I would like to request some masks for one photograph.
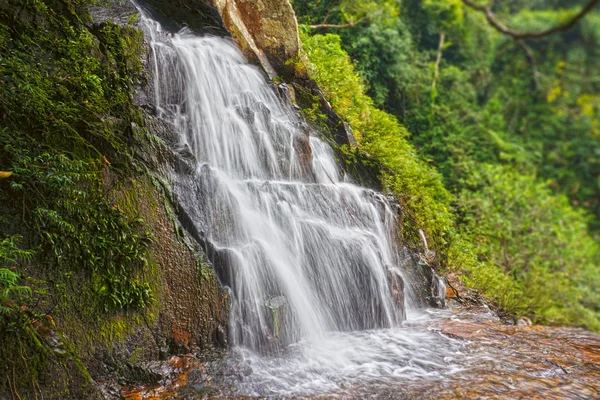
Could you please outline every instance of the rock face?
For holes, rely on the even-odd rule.
[[[260,66],[271,79],[278,77],[290,82],[297,78],[306,78],[307,74],[301,67],[302,63],[298,62],[301,56],[297,21],[294,11],[289,0],[180,0],[169,2],[162,0],[145,0],[142,4],[152,11],[153,15],[170,29],[177,30],[185,26],[199,33],[207,33],[219,36],[231,36],[248,59],[253,63]]]
[[[118,389],[121,385],[142,382],[152,385],[164,380],[163,373],[158,371],[155,364],[182,354],[201,359],[212,356],[226,346],[228,319],[228,298],[194,233],[185,230],[185,222],[178,214],[178,203],[167,180],[173,170],[184,176],[184,171],[193,169],[182,155],[171,150],[169,146],[176,134],[173,128],[152,115],[152,94],[141,91],[134,102],[143,110],[144,126],[133,126],[141,138],[132,149],[137,162],[148,173],[122,177],[107,170],[102,177],[112,202],[129,216],[143,216],[143,229],[153,237],[150,253],[148,270],[144,272],[144,279],[150,283],[155,302],[148,310],[123,312],[91,318],[87,314],[86,305],[76,287],[82,286],[86,276],[75,275],[71,278],[72,292],[66,306],[48,311],[56,322],[56,334],[68,344],[69,354],[82,363],[75,366],[48,365],[44,374],[50,377],[40,382],[42,397],[68,399],[119,398]],[[108,21],[125,25],[137,11],[129,2],[118,5],[91,9],[93,27],[99,29]],[[84,371],[82,379],[68,370]],[[54,340],[55,334],[53,330],[47,338]],[[90,391],[82,394],[81,386]],[[7,393],[0,392],[0,400]]]
[[[356,141],[350,128],[335,112],[325,98],[319,87],[308,75],[305,57],[302,52],[296,16],[289,0],[178,0],[174,2],[166,2],[162,0],[144,0],[144,5],[152,11],[153,16],[172,29],[177,30],[185,26],[200,34],[207,33],[219,36],[231,36],[250,62],[260,67],[270,79],[280,78],[290,84],[285,86],[287,92],[282,97],[303,108],[314,108],[316,100],[318,111],[326,116],[325,124],[335,142],[340,145],[356,146]]]
[[[165,374],[155,363],[184,353],[199,358],[211,356],[227,345],[228,299],[193,232],[186,231],[167,177],[171,171],[189,169],[184,158],[170,149],[168,143],[175,135],[173,129],[153,116],[151,96],[139,95],[134,102],[125,97],[122,104],[144,117],[119,121],[118,130],[107,123],[106,127],[124,138],[123,153],[114,152],[114,157],[131,157],[131,168],[109,168],[112,155],[104,156],[104,166],[92,169],[99,175],[93,184],[82,183],[82,187],[98,184],[105,200],[123,214],[123,220],[137,220],[138,234],[151,238],[149,252],[142,255],[144,265],[135,270],[135,279],[145,283],[153,297],[143,308],[119,306],[111,310],[97,300],[102,290],[92,274],[90,266],[79,260],[59,271],[49,267],[57,264],[41,260],[22,267],[34,285],[35,312],[23,309],[23,331],[27,332],[30,348],[1,344],[2,351],[14,347],[15,359],[22,359],[25,370],[16,381],[14,362],[2,352],[1,361],[12,369],[12,376],[1,373],[0,398],[89,399],[120,398],[114,389],[133,382],[156,384]],[[110,72],[114,79],[126,78],[125,73],[116,72],[120,63],[137,63],[137,52],[126,46],[128,55],[123,62],[118,56],[109,61],[102,49],[106,44],[102,32],[118,25],[130,25],[136,21],[137,9],[128,1],[110,1],[89,9],[91,18],[80,18],[73,10],[63,12],[74,20],[86,45],[81,57],[95,58],[99,65],[111,64]],[[47,7],[56,20],[50,20],[30,2],[19,13],[26,19],[35,16],[35,24],[42,26],[61,25],[61,30],[48,30],[49,43],[66,43],[64,32],[75,35],[60,8],[67,4],[82,9],[92,2],[55,2]],[[194,17],[206,27],[205,32],[227,33],[214,6],[192,11],[173,2],[171,12]],[[62,51],[42,52],[36,64],[63,64]],[[108,261],[114,269],[123,268],[132,260],[127,256],[121,259]],[[91,62],[80,68],[100,80],[110,80],[104,75],[93,75],[95,62]],[[129,32],[116,39],[138,46],[137,36]],[[1,3],[0,10],[3,16],[12,11],[18,1]],[[3,217],[15,215],[1,196],[0,211]],[[14,343],[22,343],[20,338],[3,326],[5,338],[16,338]],[[8,173],[0,168],[0,182],[8,188]],[[102,113],[92,119],[96,125],[95,118],[111,120],[118,118],[108,113]],[[64,152],[71,153],[69,139],[64,137]],[[90,103],[106,101],[114,92],[103,99],[90,98]],[[110,275],[118,277],[109,284],[118,286],[122,275]],[[90,218],[85,222],[92,226],[100,224]],[[103,148],[95,141],[89,145]],[[121,244],[106,244],[100,246],[117,246]],[[23,227],[28,236],[30,227]],[[122,228],[111,225],[113,231]],[[123,90],[120,94],[134,95]],[[150,66],[143,58],[141,64]],[[83,211],[83,206],[72,206]],[[96,251],[95,257],[104,257]]]
[[[216,7],[222,17],[225,26],[231,34],[237,45],[251,62],[262,67],[271,80],[278,77],[291,84],[285,87],[288,92],[284,97],[291,97],[292,103],[296,103],[301,107],[313,107],[295,94],[299,92],[318,102],[318,109],[327,119],[326,124],[333,138],[337,144],[355,147],[357,143],[349,126],[335,112],[325,98],[319,87],[309,76],[306,68],[307,62],[301,48],[296,15],[289,0],[213,0]]]
[[[82,361],[94,381],[103,382],[105,387],[117,387],[124,383],[135,382],[155,383],[161,377],[148,369],[152,362],[163,360],[175,355],[192,353],[202,358],[206,354],[211,354],[217,349],[226,345],[228,317],[228,302],[212,268],[207,262],[199,245],[190,237],[176,220],[168,194],[162,193],[150,182],[141,181],[124,187],[114,197],[116,203],[121,204],[133,198],[138,212],[143,215],[145,228],[155,237],[151,250],[152,270],[149,277],[155,296],[155,305],[148,311],[131,315],[117,315],[102,322],[100,326],[82,324],[73,314],[57,315],[57,322],[64,332],[74,343]]]
[[[157,360],[169,364],[177,355],[188,354],[203,356],[226,345],[229,301],[219,282],[212,266],[206,262],[205,252],[201,222],[198,229],[190,220],[198,221],[197,215],[188,215],[179,204],[186,201],[185,196],[197,196],[193,182],[195,166],[184,152],[172,150],[177,140],[174,128],[154,116],[152,84],[148,84],[147,93],[142,89],[134,101],[144,112],[144,126],[131,128],[143,138],[134,150],[136,159],[147,173],[122,178],[107,171],[103,183],[110,189],[115,206],[125,208],[132,217],[143,216],[143,228],[154,237],[146,279],[151,285],[156,301],[150,310],[107,315],[94,319],[87,317],[77,289],[85,277],[73,276],[69,287],[73,293],[64,309],[51,311],[58,327],[47,335],[49,340],[68,343],[82,370],[82,379],[67,377],[64,384],[56,379],[56,371],[68,371],[71,367],[49,365],[51,378],[41,384],[66,393],[59,398],[94,398],[120,396],[114,389],[122,385],[141,383],[154,385],[168,374],[156,366]],[[300,42],[295,14],[288,0],[140,0],[168,29],[177,30],[185,26],[197,32],[232,37],[250,60],[260,66],[271,78],[280,77],[293,84],[283,96],[296,103],[294,88],[302,88],[318,100],[320,108],[326,112],[336,140],[341,144],[351,144],[353,140],[350,130],[328,105],[319,89],[302,68]],[[91,27],[97,30],[110,20],[117,24],[129,24],[136,10],[128,1],[93,9]],[[283,327],[287,318],[285,298],[269,299],[265,305],[270,311],[270,332],[274,345],[290,342]],[[312,156],[308,138],[300,138],[295,145],[304,163],[308,165]],[[76,389],[86,383],[93,394],[77,394]],[[394,287],[399,298],[403,289],[402,281],[397,281]],[[58,398],[45,392],[44,398]],[[102,382],[102,394],[98,389],[98,382]],[[141,60],[144,65],[149,66],[148,60]]]
[[[260,64],[271,79],[279,75],[287,81],[306,74],[297,67],[300,51],[300,44],[297,21],[294,11],[288,0],[214,0],[217,8],[237,44],[250,60]]]
[[[217,9],[213,3],[213,0],[140,0],[138,3],[151,12],[154,18],[161,22],[161,24],[172,31],[176,31],[186,27],[200,34],[209,34],[217,36],[230,36]]]

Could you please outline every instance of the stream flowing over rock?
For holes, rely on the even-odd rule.
[[[198,37],[184,30],[176,34],[166,33],[157,22],[145,18],[146,29],[152,40],[156,105],[159,117],[172,123],[179,133],[177,146],[180,152],[196,160],[194,181],[179,188],[178,199],[200,234],[222,283],[229,288],[231,297],[231,337],[234,345],[260,352],[305,338],[317,339],[329,332],[395,327],[403,320],[406,306],[412,305],[411,286],[398,282],[407,278],[403,271],[412,260],[396,244],[396,218],[393,209],[382,194],[353,185],[337,168],[332,149],[283,104],[257,68],[249,65],[231,40],[209,36]]]

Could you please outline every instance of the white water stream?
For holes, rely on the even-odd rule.
[[[214,37],[198,37],[186,31],[173,34],[165,32],[157,22],[144,17],[144,25],[151,44],[156,104],[159,117],[172,123],[179,133],[178,150],[193,154],[197,162],[197,184],[201,195],[194,201],[208,228],[203,234],[219,263],[221,282],[229,287],[231,299],[230,341],[239,357],[251,366],[251,372],[240,385],[240,391],[252,394],[273,394],[286,395],[337,392],[345,383],[358,379],[410,379],[417,376],[440,377],[450,369],[444,361],[437,334],[401,327],[407,311],[411,317],[417,309],[406,269],[414,266],[397,243],[395,210],[382,194],[352,184],[339,170],[330,147],[281,101],[258,69],[248,64],[231,40]]]

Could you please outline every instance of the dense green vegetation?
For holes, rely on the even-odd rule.
[[[51,320],[44,315],[85,299],[86,314],[98,317],[120,311],[147,307],[153,299],[149,284],[139,277],[148,263],[149,234],[141,230],[141,219],[124,213],[115,202],[111,192],[125,176],[131,177],[137,174],[132,149],[142,117],[132,100],[132,88],[143,79],[141,65],[142,33],[133,28],[107,23],[93,26],[87,10],[93,0],[8,0],[0,2],[0,226],[0,338],[3,344],[0,363],[1,387],[28,387],[35,391],[44,355],[52,353],[42,332],[52,329]]]
[[[359,151],[377,157],[383,165],[382,182],[400,198],[410,216],[410,229],[423,228],[435,245],[438,266],[460,272],[467,284],[480,290],[506,310],[542,322],[575,325],[600,330],[600,141],[600,10],[593,10],[569,30],[538,39],[517,40],[494,29],[481,12],[465,5],[462,0],[317,0],[293,0],[302,28],[303,40],[313,78],[319,83],[335,110],[348,120],[359,141]],[[496,1],[492,11],[507,25],[518,31],[538,31],[562,24],[578,12],[586,2],[528,1]]]
[[[404,236],[411,246],[420,246],[418,229],[423,229],[437,255],[432,261],[438,267],[460,272],[466,283],[481,290],[504,309],[542,322],[579,325],[600,331],[600,246],[600,68],[600,15],[593,11],[568,31],[535,40],[518,41],[493,29],[481,13],[458,0],[293,0],[302,26],[302,37],[312,77],[319,83],[335,110],[350,124],[359,142],[358,148],[341,147],[347,164],[373,162],[384,187],[395,194],[404,207]],[[65,338],[57,338],[51,314],[75,310],[82,325],[147,308],[155,301],[148,278],[151,239],[133,202],[135,178],[146,179],[132,151],[142,138],[142,115],[132,100],[132,89],[144,79],[141,66],[142,36],[135,28],[108,23],[93,24],[87,10],[96,0],[0,0],[0,342],[0,389],[28,388],[35,394],[46,364],[57,363],[73,378],[87,376]],[[524,30],[544,29],[568,19],[584,4],[578,1],[499,0],[493,10],[511,26]],[[320,116],[305,109],[316,123]]]

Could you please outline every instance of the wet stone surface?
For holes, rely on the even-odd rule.
[[[386,330],[332,335],[321,342],[292,345],[286,352],[271,357],[255,356],[246,351],[237,351],[221,361],[205,364],[192,357],[173,358],[169,363],[175,366],[174,377],[165,384],[151,388],[133,387],[124,388],[121,394],[126,399],[266,398],[421,399],[587,399],[600,398],[600,335],[577,329],[505,324],[484,306],[440,311],[430,310],[426,315],[410,316],[401,328]]]
[[[440,381],[431,383],[413,382],[404,391],[406,398],[469,399],[492,398],[515,399],[585,399],[600,398],[600,336],[580,329],[557,328],[538,326],[519,326],[502,324],[498,320],[477,317],[480,310],[462,310],[450,318],[434,322],[430,327],[445,336],[465,342],[461,366],[462,370]],[[387,398],[397,398],[392,391],[380,397]]]

